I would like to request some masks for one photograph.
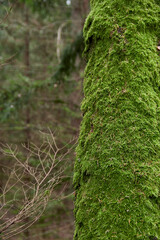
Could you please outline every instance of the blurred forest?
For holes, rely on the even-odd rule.
[[[73,166],[75,157],[74,148],[78,134],[81,120],[80,103],[83,97],[82,86],[84,67],[85,64],[82,58],[82,54],[84,46],[82,34],[83,25],[87,14],[89,10],[89,0],[14,0],[10,1],[4,0],[0,0],[0,67],[1,71],[0,78],[0,142],[1,146],[0,159],[0,239],[25,240],[70,240],[73,238],[74,224],[73,207],[74,191],[72,185]],[[21,225],[29,223],[31,213],[21,220],[11,221],[26,204],[29,199],[25,193],[33,195],[33,190],[26,190],[26,186],[31,185],[30,181],[35,186],[31,176],[35,173],[31,168],[34,167],[40,176],[39,171],[39,161],[43,168],[44,174],[49,167],[45,160],[49,157],[51,162],[55,156],[59,158],[63,155],[63,161],[56,165],[56,171],[65,166],[63,171],[64,176],[62,181],[56,185],[44,212],[38,221],[25,230],[21,228]],[[22,192],[17,189],[16,180],[12,176],[11,170],[15,169],[15,161],[20,161],[18,159],[24,163],[23,168],[26,163],[30,163],[30,171],[25,169],[21,178],[21,167],[19,163],[16,166],[19,170],[14,170],[19,183],[25,183],[23,187],[25,197],[24,201]],[[60,153],[53,149],[52,142],[57,149],[61,149]],[[16,236],[18,227],[20,226],[20,233]],[[33,148],[38,154],[32,152]],[[34,204],[31,212],[35,208]],[[45,149],[49,149],[47,153]]]

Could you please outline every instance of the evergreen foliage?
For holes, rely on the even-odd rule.
[[[29,5],[27,6],[33,7],[31,8],[35,11],[42,11],[46,10],[44,11],[50,10],[50,9],[60,5],[61,6],[66,6],[66,0],[44,0],[46,1],[42,0],[20,0],[20,1],[25,3]]]
[[[6,0],[1,5],[0,11],[2,18],[7,20],[1,23],[0,35],[1,37],[1,58],[0,64],[2,65],[0,81],[1,88],[0,95],[0,122],[6,122],[9,120],[18,119],[20,116],[20,110],[24,109],[32,100],[39,90],[48,89],[49,92],[53,91],[54,85],[51,78],[53,70],[53,66],[57,63],[56,58],[51,50],[53,43],[48,38],[52,38],[53,42],[53,28],[49,29],[47,25],[51,24],[51,20],[47,20],[41,17],[41,10],[46,11],[50,7],[52,10],[62,4],[66,7],[66,3],[64,0],[60,2],[54,1],[51,4],[51,1],[43,2],[45,1],[31,1],[25,0],[13,1],[12,4],[17,4],[13,12],[9,14],[7,19],[6,15],[9,10],[9,2]],[[25,47],[25,37],[26,31],[28,31],[30,58],[29,76],[26,76],[25,71],[26,67],[24,63]],[[33,10],[37,11],[39,14],[32,12],[27,8],[29,13],[30,22],[27,27],[25,20],[25,4]],[[45,64],[47,66],[46,73],[39,73],[44,67]],[[65,12],[65,16],[68,10],[65,11],[59,7],[59,11]],[[53,16],[58,18],[59,14],[57,13]],[[53,51],[56,51],[56,45],[55,43]],[[15,12],[17,12],[16,19],[14,19]],[[44,34],[47,34],[47,38],[44,38]],[[58,25],[54,31],[57,32]],[[45,11],[44,13],[45,18],[47,18]],[[65,73],[61,72],[64,78]],[[57,96],[53,101],[57,101]]]
[[[19,0],[24,3],[29,7],[31,8],[33,12],[38,12],[41,16],[45,18],[50,17],[54,18],[57,14],[57,10],[59,13],[64,7],[65,9],[64,16],[62,17],[70,17],[71,13],[71,8],[66,4],[66,0],[45,0],[47,1],[41,0]],[[56,15],[55,13],[56,10]]]
[[[56,72],[54,73],[53,78],[54,80],[59,82],[64,81],[65,81],[66,77],[70,76],[70,75],[76,68],[76,60],[78,56],[80,60],[82,57],[82,53],[84,49],[84,42],[82,32],[81,33],[77,35],[73,42],[67,46],[65,48],[62,53],[61,60],[60,64],[59,64]]]
[[[79,33],[72,42],[66,46],[62,52],[61,62],[58,65],[52,52],[48,53],[47,46],[47,39],[43,39],[43,35],[47,34],[49,38],[52,33],[51,31],[43,30],[43,24],[44,28],[48,21],[50,23],[51,19],[46,22],[44,18],[40,19],[42,11],[47,19],[46,12],[50,6],[50,10],[61,5],[66,6],[66,1],[56,2],[58,1],[45,1],[39,1],[19,0],[12,3],[19,3],[18,7],[24,12],[24,7],[22,3],[24,3],[34,11],[38,12],[39,15],[29,12],[30,15],[35,17],[35,22],[41,19],[38,25],[42,24],[40,31],[36,29],[37,26],[32,25],[26,26],[23,17],[20,21],[21,16],[17,10],[17,23],[14,23],[14,27],[10,24],[2,23],[0,31],[2,46],[0,47],[1,51],[1,57],[3,60],[1,64],[5,64],[5,59],[10,59],[10,56],[13,56],[13,64],[12,61],[8,63],[2,68],[1,75],[0,107],[0,122],[4,122],[18,118],[20,110],[28,105],[29,102],[38,90],[47,88],[48,91],[53,90],[53,84],[65,82],[68,84],[71,82],[71,84],[64,88],[73,90],[73,80],[67,81],[73,71],[75,71],[80,64],[76,67],[76,62],[77,58],[82,59],[81,57],[84,47],[82,32]],[[15,60],[19,63],[24,61],[24,35],[27,29],[29,30],[30,40],[30,49],[35,49],[30,53],[31,64],[29,72],[30,78],[26,77],[23,69],[20,68],[19,72],[16,71]],[[41,66],[42,67],[40,56],[44,59],[44,64],[48,65],[48,71],[49,73],[47,79],[39,80],[35,73],[34,65]],[[8,6],[8,1],[4,1],[0,10],[2,16],[6,16],[6,6]],[[37,47],[37,39],[39,35],[38,41],[42,45],[43,49]],[[56,71],[52,77],[53,68]],[[64,12],[67,16],[68,9]],[[10,68],[15,70],[10,72]],[[5,81],[6,75],[8,80]],[[55,62],[57,66],[54,68]],[[55,45],[55,52],[56,50],[56,43]],[[50,61],[50,67],[48,61]],[[40,77],[43,77],[42,73]],[[18,22],[21,21],[21,24]]]
[[[83,118],[77,150],[77,157],[75,165],[74,183],[76,191],[75,213],[76,221],[75,240],[104,240],[109,239],[128,240],[135,240],[160,239],[160,213],[159,209],[160,203],[160,180],[159,176],[160,170],[160,87],[160,58],[157,48],[160,35],[159,28],[159,22],[160,6],[159,1],[151,0],[114,0],[91,0],[91,11],[84,27],[85,47],[85,52],[88,62],[85,73],[84,90],[85,97],[82,104]]]

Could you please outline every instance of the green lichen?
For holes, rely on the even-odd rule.
[[[160,239],[160,124],[160,57],[157,48],[157,44],[160,39],[160,3],[156,0],[91,0],[91,11],[88,17],[84,28],[85,46],[85,54],[87,62],[84,85],[84,99],[82,105],[83,117],[77,150],[77,157],[75,165],[74,183],[76,191],[75,212],[76,226],[74,240],[108,240],[112,239],[125,240],[139,240]]]

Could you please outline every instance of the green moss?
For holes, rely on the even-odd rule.
[[[75,214],[76,221],[75,240],[101,240],[116,239],[120,240],[153,239],[160,239],[160,125],[160,57],[156,47],[160,37],[159,30],[159,23],[160,5],[158,1],[152,0],[91,0],[91,11],[84,28],[85,46],[85,54],[87,61],[87,65],[85,73],[84,90],[85,96],[82,105],[83,117],[77,150],[77,159],[75,165],[74,183],[76,191]]]

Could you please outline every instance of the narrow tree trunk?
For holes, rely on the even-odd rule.
[[[83,0],[82,3],[82,13],[84,18],[86,18],[87,15],[89,10],[89,0]]]
[[[25,68],[25,73],[26,77],[30,77],[30,36],[28,26],[29,28],[29,16],[28,9],[25,5],[24,7],[25,15],[25,22],[27,30],[26,30],[24,42],[25,42],[24,60]],[[25,129],[26,137],[26,142],[27,144],[30,140],[31,138],[30,127],[29,129],[30,121],[30,105],[28,102],[28,106],[26,108],[26,131]]]
[[[72,22],[73,20],[72,29],[73,34],[74,38],[76,34],[77,35],[82,29],[82,24],[83,20],[82,22],[81,9],[81,0],[72,0]]]
[[[29,25],[29,15],[28,8],[24,5],[25,20],[26,28],[25,36],[24,40],[25,44],[24,59],[25,69],[25,73],[26,77],[30,77],[30,40]],[[28,101],[28,105],[26,107],[26,116],[25,123],[26,125],[25,136],[26,139],[25,142],[27,146],[28,144],[31,139],[30,126],[29,127],[31,119],[30,114],[30,105]],[[25,239],[30,240],[30,233],[29,229],[26,229],[24,233],[25,237]],[[29,221],[29,218],[26,218],[25,221],[26,225]],[[30,181],[29,177],[28,179],[28,183]]]
[[[77,157],[75,165],[74,183],[76,191],[75,214],[76,221],[75,240],[106,240],[115,239],[119,240],[154,239],[160,239],[160,192],[160,116],[160,57],[157,48],[159,33],[159,20],[160,4],[155,0],[91,0],[91,10],[84,28],[84,34],[86,45],[85,51],[88,63],[86,68],[84,86],[84,99],[82,104],[83,118],[77,150]]]

